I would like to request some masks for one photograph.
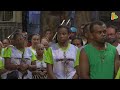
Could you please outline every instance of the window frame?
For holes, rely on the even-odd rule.
[[[0,22],[15,22],[15,11],[11,11],[13,12],[13,19],[9,21],[4,21],[0,20]],[[4,12],[6,12],[5,10]]]

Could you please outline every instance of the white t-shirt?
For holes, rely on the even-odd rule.
[[[116,48],[118,52],[119,56],[120,54],[120,44],[118,44],[118,46]]]
[[[30,46],[29,49],[34,53],[32,54],[36,55],[36,50],[34,49]]]
[[[47,66],[45,62],[44,61],[43,59],[42,61],[36,60],[36,64],[37,68],[46,68]]]
[[[73,79],[71,78],[75,75],[76,71],[74,67],[74,64],[76,60],[76,57],[78,48],[75,46],[71,44],[69,44],[69,46],[67,50],[65,51],[61,50],[57,44],[54,44],[54,46],[50,47],[52,51],[51,50],[52,55],[51,53],[53,60],[50,60],[54,62],[52,63],[53,65],[53,72],[58,79]],[[46,63],[50,63],[48,62],[46,61]],[[66,57],[66,61],[65,59]]]
[[[20,65],[22,56],[22,52],[20,52],[16,47],[12,47],[14,48],[11,48],[12,53],[11,56],[11,63],[16,65]],[[24,55],[25,62],[26,64],[31,65],[32,57],[32,53],[30,49],[29,48],[25,48]],[[12,72],[13,71],[18,71],[19,75],[19,79],[22,79],[21,75],[22,77],[22,73],[20,71],[16,70],[10,70],[12,71],[7,71],[2,77],[2,79],[6,79],[7,78],[7,74]],[[31,71],[27,70],[28,74],[26,75],[24,79],[28,78],[31,79],[32,79],[32,75]]]

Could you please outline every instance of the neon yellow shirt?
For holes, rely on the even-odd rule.
[[[120,67],[115,78],[116,79],[120,79]]]
[[[8,49],[5,49],[3,57],[6,58],[10,58],[12,54],[12,49],[10,48],[6,48]],[[35,56],[31,50],[32,54],[31,60],[33,61],[37,60]],[[20,52],[22,53],[21,50]]]
[[[4,69],[3,57],[2,59],[4,49],[2,48],[1,52],[0,53],[0,70],[3,69]]]
[[[4,65],[2,60],[0,60],[0,70],[3,69],[4,69]]]
[[[79,65],[79,59],[80,53],[80,49],[77,50],[76,60],[74,64],[74,68],[75,67]]]
[[[47,64],[52,64],[53,66],[53,72],[58,79],[72,79],[76,72],[75,67],[75,66],[79,65],[79,49],[75,46],[71,44],[68,44],[68,46],[64,48],[62,48],[57,44],[55,44],[55,45],[49,48],[47,52],[47,57],[45,61]]]
[[[51,64],[55,63],[53,61],[52,51],[51,48],[47,48],[49,49],[45,52],[46,58],[45,62]],[[76,58],[74,65],[74,67],[78,66],[79,64],[79,60],[80,50],[78,48]],[[70,46],[70,43],[66,49],[61,48],[62,51],[67,51]]]

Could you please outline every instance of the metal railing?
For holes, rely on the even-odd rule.
[[[12,22],[6,23],[8,22],[0,22],[0,40],[4,40],[2,39],[6,38],[13,32],[17,29],[22,29],[22,24],[20,23]]]

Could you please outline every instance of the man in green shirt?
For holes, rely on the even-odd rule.
[[[101,21],[96,21],[90,24],[90,31],[92,34],[93,38],[93,42],[92,42],[84,47],[81,51],[80,56],[79,64],[80,72],[79,71],[80,78],[85,79],[113,79],[115,76],[118,70],[119,66],[118,61],[119,63],[119,58],[118,53],[115,47],[108,43],[106,43],[106,25]]]

